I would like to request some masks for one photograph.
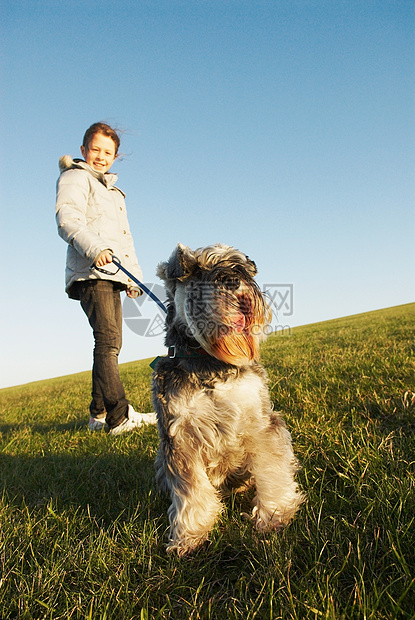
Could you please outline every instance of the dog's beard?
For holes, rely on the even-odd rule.
[[[271,319],[271,313],[255,283],[247,285],[244,283],[240,284],[237,290],[229,290],[214,284],[193,285],[187,284],[186,300],[184,306],[185,320],[192,335],[206,351],[221,361],[236,365],[244,365],[253,361],[259,359],[259,345],[266,335],[266,328]]]

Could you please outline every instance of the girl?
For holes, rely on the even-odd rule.
[[[128,401],[119,375],[118,358],[122,343],[122,317],[120,291],[125,290],[128,296],[135,297],[142,293],[123,272],[114,270],[114,275],[103,274],[91,267],[104,267],[112,262],[112,254],[116,255],[127,269],[141,281],[142,275],[138,263],[128,222],[123,192],[115,186],[117,176],[108,172],[119,153],[120,139],[116,131],[107,124],[101,122],[92,124],[85,133],[81,150],[84,160],[63,156],[59,163],[61,173],[57,183],[56,216],[59,234],[68,244],[66,267],[66,291],[69,297],[79,300],[93,330],[94,344],[92,379],[92,395],[89,426],[90,430],[98,430],[108,425],[110,434],[117,435],[131,430],[145,422],[155,423],[154,414],[136,413]]]

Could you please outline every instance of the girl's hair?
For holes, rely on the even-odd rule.
[[[95,134],[99,133],[112,139],[115,145],[115,155],[117,155],[120,145],[120,138],[116,130],[115,130],[107,124],[103,122],[96,122],[89,127],[86,131],[83,138],[83,148],[87,149],[92,138]]]

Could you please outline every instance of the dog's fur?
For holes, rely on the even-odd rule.
[[[247,256],[230,246],[217,245],[193,251],[180,243],[168,261],[159,265],[157,274],[164,280],[168,299],[168,311],[166,321],[166,346],[170,347],[170,355],[159,359],[153,377],[153,402],[157,414],[160,443],[156,461],[156,477],[160,487],[169,494],[172,502],[168,512],[170,527],[168,550],[182,555],[193,550],[207,538],[221,510],[221,497],[232,491],[245,489],[252,485],[256,487],[252,517],[257,529],[262,531],[279,528],[291,520],[303,499],[294,478],[297,466],[291,443],[291,437],[281,417],[273,410],[270,402],[265,371],[259,363],[259,344],[271,319],[271,313],[255,280],[256,266]]]

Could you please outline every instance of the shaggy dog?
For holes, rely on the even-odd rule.
[[[291,437],[281,417],[272,410],[265,371],[259,363],[259,346],[271,318],[271,312],[254,278],[256,271],[256,264],[241,252],[229,246],[215,245],[193,251],[180,243],[169,260],[159,265],[157,275],[164,280],[168,299],[166,334],[167,357],[158,359],[153,376],[153,403],[157,414],[160,443],[156,460],[156,476],[159,486],[170,495],[171,503],[168,512],[170,527],[168,550],[183,555],[193,550],[207,538],[222,508],[221,497],[233,491],[255,486],[256,492],[252,516],[256,528],[261,531],[276,529],[289,522],[304,499],[294,479],[297,466],[291,443]]]

